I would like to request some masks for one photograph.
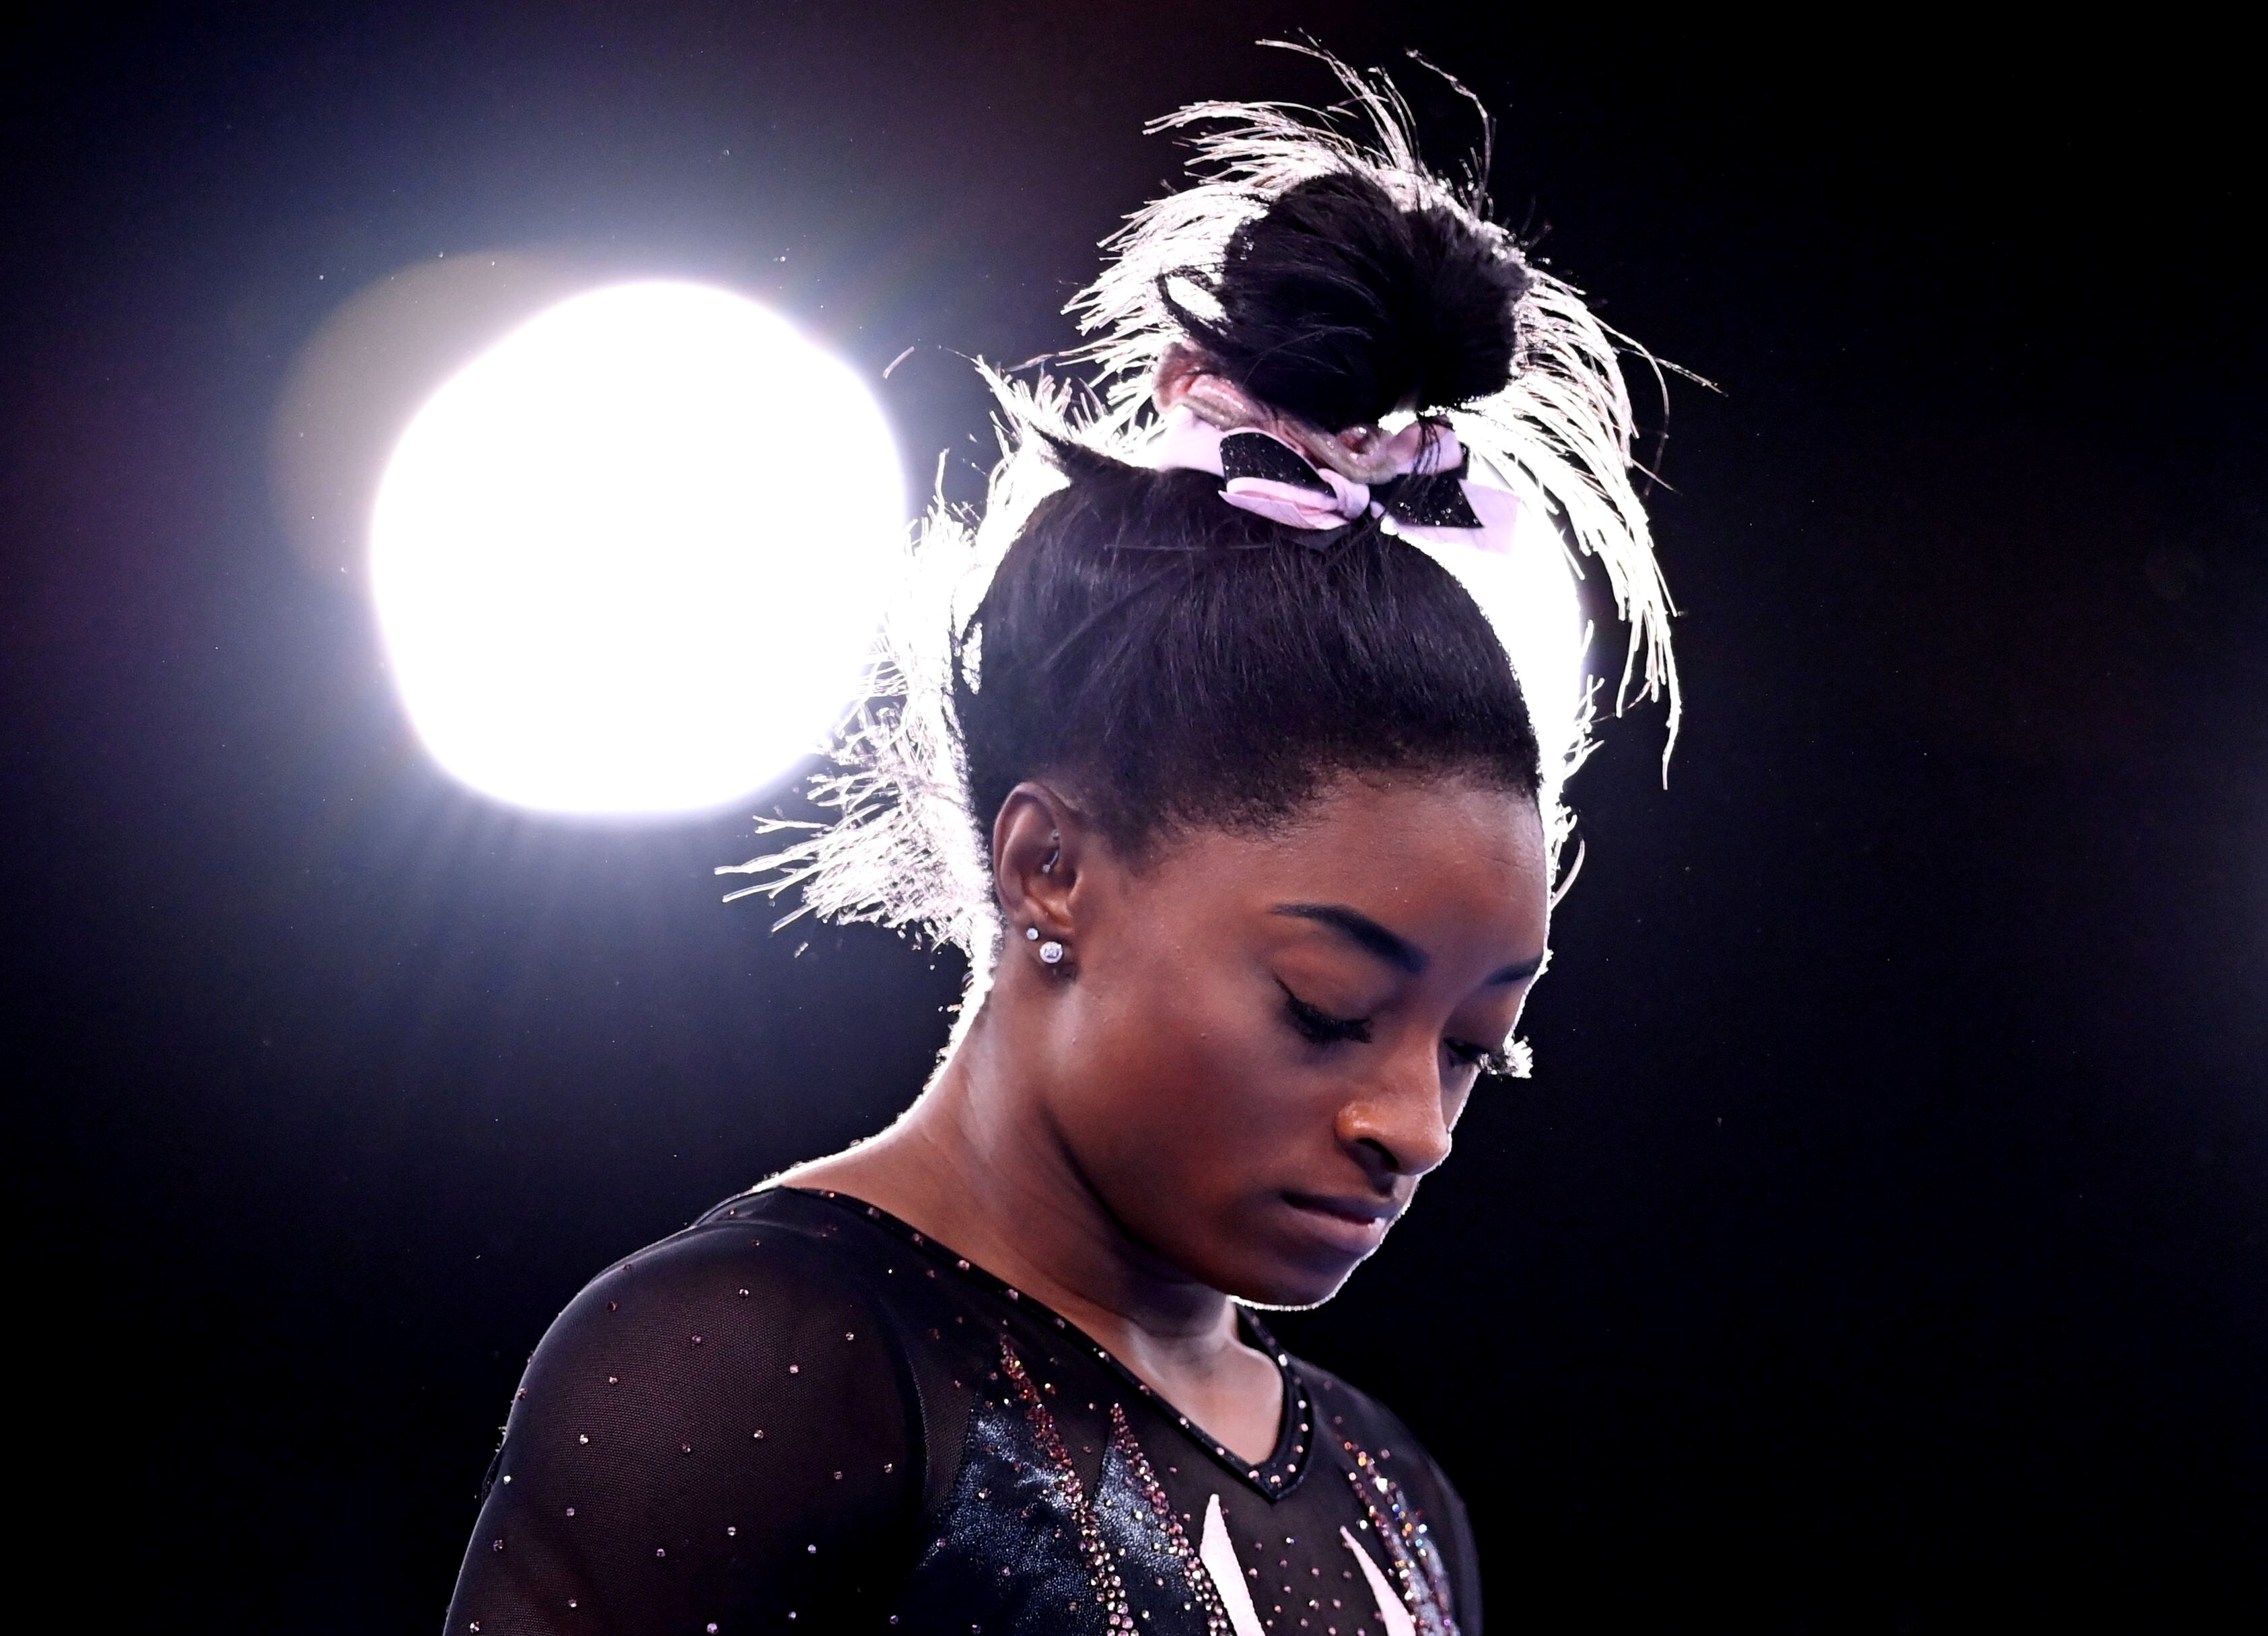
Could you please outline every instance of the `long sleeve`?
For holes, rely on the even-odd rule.
[[[822,1247],[791,1228],[713,1219],[608,1271],[580,1293],[541,1340],[518,1393],[447,1618],[447,1636],[657,1632],[733,1636],[753,1628],[828,1630],[876,1622],[911,1564],[910,1529],[921,1491],[919,1416],[895,1342],[868,1301],[830,1268]]]

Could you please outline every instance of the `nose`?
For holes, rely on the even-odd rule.
[[[1403,1051],[1375,1077],[1366,1080],[1341,1109],[1336,1129],[1342,1145],[1355,1154],[1374,1183],[1385,1186],[1399,1176],[1420,1177],[1439,1166],[1450,1153],[1453,1140],[1436,1047],[1422,1053]]]

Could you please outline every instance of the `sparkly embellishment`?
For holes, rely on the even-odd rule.
[[[688,1455],[692,1452],[692,1446],[688,1442],[681,1442],[681,1454]]]
[[[1182,1566],[1196,1606],[1204,1611],[1208,1636],[1232,1636],[1235,1627],[1208,1571],[1190,1544],[1180,1518],[1176,1516],[1143,1449],[1134,1437],[1120,1404],[1110,1407],[1113,1427],[1111,1447],[1126,1466],[1138,1493],[1147,1503],[1153,1521],[1165,1535],[1169,1551]]]
[[[504,1549],[504,1541],[499,1537],[491,1541],[491,1552],[502,1552]]]
[[[1388,1554],[1392,1578],[1404,1608],[1416,1622],[1410,1629],[1418,1636],[1457,1636],[1457,1626],[1451,1613],[1452,1592],[1439,1551],[1433,1546],[1428,1528],[1395,1481],[1384,1474],[1367,1453],[1350,1441],[1342,1444],[1357,1468],[1346,1474],[1366,1516],[1356,1526],[1376,1534]],[[1366,1556],[1361,1564],[1367,1577],[1377,1571]],[[1388,1457],[1382,1448],[1379,1458]]]
[[[618,1302],[610,1300],[607,1304],[607,1308],[610,1313],[618,1309]]]
[[[578,1433],[578,1444],[587,1445],[591,1441],[587,1434]]]
[[[816,1544],[811,1544],[806,1545],[806,1551],[807,1554],[815,1554],[817,1550]]]
[[[576,1516],[576,1507],[570,1506],[564,1508],[564,1515],[570,1518]]]
[[[1077,1529],[1078,1544],[1104,1614],[1104,1628],[1112,1633],[1133,1628],[1131,1612],[1094,1506],[1086,1494],[1054,1419],[1005,1334],[999,1338],[1002,1367],[1014,1388],[1012,1401],[1020,1400],[1027,1426],[1047,1466],[1049,1478],[1067,1507]]]
[[[728,1525],[725,1531],[728,1537],[734,1537],[737,1534],[737,1526]]]
[[[697,1346],[703,1343],[703,1337],[696,1334],[690,1337],[691,1344]]]
[[[799,1374],[799,1365],[792,1364],[789,1367],[788,1372],[792,1374]]]
[[[657,1547],[655,1552],[655,1556],[659,1559],[666,1557],[666,1548]]]
[[[753,1438],[755,1440],[762,1440],[765,1434],[763,1429],[758,1428],[753,1432]]]

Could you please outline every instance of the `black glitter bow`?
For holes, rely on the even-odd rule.
[[[1398,522],[1416,527],[1477,529],[1484,526],[1464,494],[1462,484],[1470,465],[1469,453],[1453,470],[1436,473],[1413,473],[1367,485],[1372,499]],[[1315,468],[1290,446],[1264,432],[1238,430],[1223,437],[1219,445],[1224,483],[1241,478],[1274,482],[1328,494],[1333,491]]]

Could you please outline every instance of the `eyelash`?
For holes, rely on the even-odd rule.
[[[1369,1018],[1347,1019],[1336,1017],[1305,1001],[1279,982],[1286,1000],[1288,1016],[1294,1029],[1311,1043],[1320,1044],[1344,1043],[1367,1043],[1372,1035]]]
[[[1295,1030],[1312,1043],[1366,1043],[1372,1038],[1369,1018],[1344,1019],[1331,1014],[1302,999],[1278,981],[1285,998],[1288,1019]],[[1511,1065],[1502,1051],[1467,1042],[1450,1040],[1443,1043],[1452,1058],[1462,1065],[1474,1067],[1482,1077],[1509,1075]]]
[[[1477,1045],[1466,1042],[1448,1041],[1444,1043],[1455,1059],[1464,1065],[1475,1068],[1481,1078],[1513,1078],[1513,1062],[1503,1050]]]

